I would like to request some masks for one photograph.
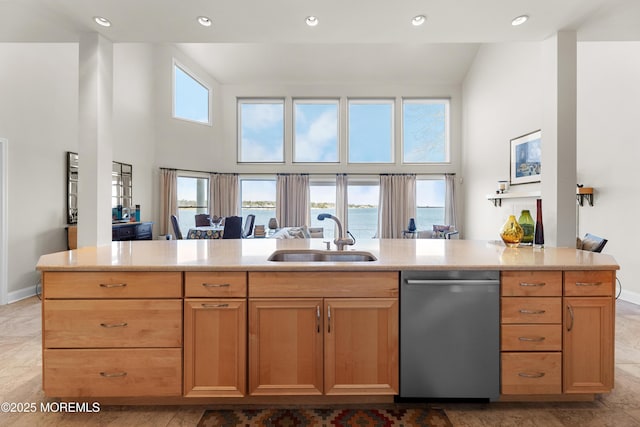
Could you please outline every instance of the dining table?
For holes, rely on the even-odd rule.
[[[222,226],[200,226],[198,227],[194,227],[189,229],[187,234],[186,239],[221,239],[223,235],[224,227]]]

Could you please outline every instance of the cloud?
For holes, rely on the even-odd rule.
[[[302,129],[296,132],[295,139],[295,160],[301,162],[338,162],[337,141],[337,136],[338,132],[336,111],[332,109],[324,112],[314,118],[309,119],[306,115],[297,113],[296,117],[297,125]],[[297,119],[301,119],[299,123]]]
[[[272,104],[261,103],[257,104],[241,104],[241,117],[243,129],[250,129],[254,131],[263,129],[267,129],[275,127],[282,127],[284,122],[284,107],[282,103]]]

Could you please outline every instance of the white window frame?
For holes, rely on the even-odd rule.
[[[347,98],[346,103],[346,124],[347,130],[346,134],[347,146],[347,154],[346,163],[353,165],[364,165],[368,164],[385,165],[392,165],[396,163],[395,158],[395,124],[396,120],[395,116],[396,102],[396,98],[388,98],[383,97],[379,98]],[[350,160],[350,153],[351,147],[349,138],[350,132],[350,120],[349,116],[350,112],[350,107],[352,103],[365,105],[368,104],[387,104],[391,106],[390,119],[390,135],[391,139],[390,144],[390,161],[370,162],[355,162]]]
[[[400,153],[402,165],[434,165],[451,164],[451,140],[450,135],[451,131],[450,124],[450,119],[451,103],[449,98],[423,98],[417,97],[415,98],[407,97],[402,99],[400,119],[401,145]],[[404,109],[405,103],[422,104],[445,104],[445,160],[441,162],[406,162],[404,149],[405,145],[404,124]]]
[[[340,131],[341,125],[340,121],[341,113],[341,104],[339,98],[292,98],[292,164],[317,164],[321,165],[332,164],[340,164],[341,144]],[[315,104],[322,105],[336,105],[336,151],[337,157],[336,161],[325,162],[311,161],[296,161],[296,104],[302,104],[311,105]]]
[[[171,82],[172,86],[172,118],[183,121],[202,125],[213,126],[213,115],[212,113],[213,107],[212,103],[213,93],[211,86],[206,83],[187,67],[174,58],[172,59],[172,78]],[[197,83],[207,90],[207,121],[205,122],[182,117],[176,116],[176,87],[175,83],[176,75],[176,67],[186,74]]]
[[[287,111],[286,98],[282,97],[254,98],[244,98],[238,97],[236,100],[236,115],[237,121],[236,136],[237,156],[236,160],[238,164],[286,164],[286,149],[285,149],[287,137],[285,132],[287,120],[286,121]],[[244,104],[275,104],[278,103],[282,103],[283,115],[282,132],[283,136],[282,147],[282,160],[266,161],[242,161],[242,121],[241,106]]]

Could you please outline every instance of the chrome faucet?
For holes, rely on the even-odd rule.
[[[336,246],[338,251],[342,251],[346,245],[352,245],[356,242],[351,237],[345,237],[343,231],[343,227],[340,220],[336,217],[330,214],[326,213],[322,213],[318,215],[317,219],[321,221],[325,219],[332,219],[336,223],[338,230],[338,237],[334,239],[334,243]]]

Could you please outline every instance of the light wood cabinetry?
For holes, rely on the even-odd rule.
[[[185,272],[184,324],[184,396],[189,397],[243,397],[246,393],[246,272]]]
[[[44,272],[43,277],[43,386],[46,396],[75,397],[118,396],[129,397],[152,396],[181,396],[182,382],[182,286],[181,273],[132,273]]]
[[[249,277],[249,372],[250,395],[263,395],[301,394],[305,395],[332,394],[343,395],[398,394],[398,272],[361,273],[341,272],[297,272],[270,274],[250,272]]]
[[[513,271],[515,272],[501,272],[501,394],[509,395],[560,394],[562,390],[562,324],[562,271]]]
[[[564,305],[565,309],[563,335],[564,341],[563,366],[564,392],[569,394],[578,393],[597,393],[608,392],[613,388],[614,376],[614,330],[615,308],[613,295],[615,280],[615,272],[607,271],[580,271],[578,272],[565,272],[565,292]]]

